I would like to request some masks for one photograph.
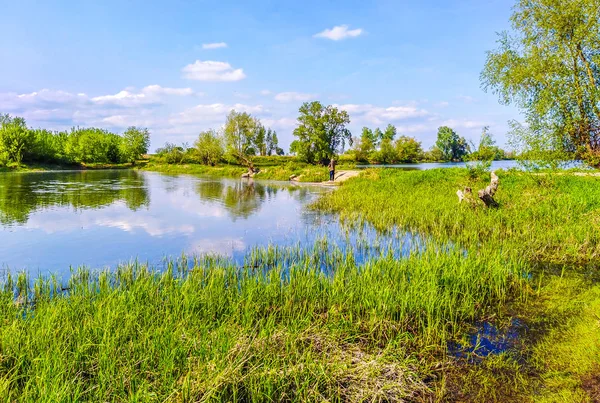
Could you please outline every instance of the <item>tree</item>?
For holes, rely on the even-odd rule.
[[[267,155],[271,156],[274,151],[277,155],[280,155],[279,152],[280,149],[278,144],[278,140],[277,133],[269,128],[267,131],[266,138]],[[283,154],[283,150],[282,149],[282,153],[281,156]]]
[[[216,164],[223,158],[224,154],[223,140],[219,134],[214,130],[210,129],[201,133],[195,143],[196,153],[202,164],[214,166]]]
[[[356,143],[354,151],[354,156],[357,161],[368,161],[371,155],[375,150],[376,144],[378,141],[374,135],[373,131],[366,127],[363,127],[360,139]]]
[[[298,126],[293,133],[297,139],[293,142],[291,150],[296,153],[301,160],[310,163],[317,163],[325,164],[337,153],[343,151],[347,140],[352,145],[351,133],[345,126],[350,123],[350,119],[346,111],[341,111],[331,105],[326,107],[317,101],[304,103],[299,109]]]
[[[474,152],[470,154],[469,159],[475,161],[491,161],[501,159],[504,157],[504,151],[497,147],[488,126],[485,126],[482,130],[479,145]]]
[[[565,151],[578,158],[582,158],[600,167],[600,89],[597,85],[600,81],[600,10],[597,0],[518,0],[511,18],[512,33],[502,32],[498,40],[499,48],[489,53],[481,76],[483,88],[497,94],[502,104],[516,104],[524,112],[528,128],[527,132],[518,131],[525,135],[524,140],[542,139],[544,144],[560,148],[557,152]]]
[[[169,142],[166,142],[164,146],[156,150],[156,154],[168,164],[178,164],[183,162],[187,151],[187,147],[184,143],[180,146]]]
[[[423,158],[425,161],[432,162],[439,162],[444,160],[444,156],[442,151],[435,145],[433,145],[428,151],[424,153]]]
[[[446,126],[442,126],[438,130],[436,145],[441,151],[443,160],[448,161],[460,161],[468,154],[469,150],[468,144],[466,140],[458,135],[454,130]]]
[[[267,142],[267,131],[265,127],[258,122],[255,128],[254,144],[254,148],[256,151],[256,153],[262,156],[266,156],[268,147]]]
[[[254,144],[256,135],[255,131],[259,122],[246,112],[239,113],[234,110],[232,110],[227,117],[224,129],[224,133],[226,146],[226,152],[237,161],[252,168],[252,162],[250,157],[255,154]]]
[[[396,142],[395,146],[396,150],[397,159],[402,162],[415,162],[422,158],[423,152],[422,148],[421,143],[414,138],[405,136],[400,136]]]
[[[375,154],[375,159],[378,163],[385,164],[391,164],[397,162],[397,154],[395,150],[391,140],[385,137],[381,142],[379,151]]]
[[[33,131],[28,128],[24,119],[19,117],[12,118],[7,115],[3,115],[0,119],[0,148],[5,154],[9,162],[15,162],[19,166],[23,158],[24,153],[28,151],[29,148],[32,148],[35,137]]]
[[[140,159],[142,155],[147,153],[150,145],[150,134],[148,128],[140,128],[133,126],[131,126],[124,132],[121,147],[121,157],[123,161],[134,163],[136,160]]]
[[[381,135],[382,136],[382,140],[386,139],[390,139],[388,140],[393,141],[397,133],[396,127],[389,123],[385,130]]]

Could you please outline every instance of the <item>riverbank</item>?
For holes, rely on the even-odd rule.
[[[259,171],[252,178],[257,179],[283,181],[288,181],[292,180],[296,182],[307,183],[321,183],[329,181],[328,167],[306,164],[292,161],[286,162],[275,161],[277,162],[255,164]],[[168,164],[151,161],[140,169],[171,174],[189,174],[211,176],[216,177],[239,178],[249,170],[246,167],[238,165],[222,165],[212,166],[196,164]],[[355,177],[358,172],[353,169],[354,164],[342,164],[337,167],[336,182],[342,182],[351,177]]]
[[[118,169],[130,169],[143,167],[147,162],[146,160],[142,160],[133,164],[129,163],[113,164],[102,163],[78,164],[56,164],[34,163],[23,163],[18,166],[14,164],[8,166],[0,167],[0,172],[19,172],[23,173],[30,172],[60,171],[77,170],[95,170]]]

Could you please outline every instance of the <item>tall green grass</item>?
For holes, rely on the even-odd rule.
[[[53,279],[6,278],[0,298],[0,399],[6,401],[375,401],[399,401],[428,397],[432,390],[422,379],[434,373],[433,365],[444,358],[446,341],[462,331],[463,323],[495,312],[501,302],[520,293],[523,267],[520,261],[508,260],[496,252],[468,253],[450,245],[428,247],[399,260],[383,253],[359,267],[351,256],[320,242],[311,250],[271,248],[254,250],[241,268],[224,259],[205,257],[192,262],[170,260],[161,272],[140,264],[125,265],[112,272],[95,273],[84,270],[76,271],[65,290]],[[321,270],[322,265],[335,268],[328,274]]]
[[[600,178],[569,175],[535,175],[517,171],[497,172],[500,178],[499,190],[495,197],[500,204],[499,209],[472,208],[466,204],[459,205],[456,191],[469,185],[475,192],[489,184],[489,174],[482,177],[471,177],[466,169],[443,169],[424,171],[403,171],[386,169],[370,171],[344,185],[341,189],[326,195],[317,202],[316,207],[323,210],[339,213],[342,219],[351,222],[367,221],[383,231],[395,226],[447,241],[451,240],[469,248],[489,247],[524,257],[531,263],[543,265],[580,265],[592,264],[600,258]]]

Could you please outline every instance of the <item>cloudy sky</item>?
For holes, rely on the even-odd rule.
[[[312,99],[339,106],[351,113],[351,130],[358,136],[361,126],[378,127],[393,123],[400,133],[416,137],[427,147],[434,143],[437,127],[447,124],[469,139],[477,140],[482,126],[489,125],[500,144],[504,143],[508,120],[520,117],[515,109],[499,105],[495,96],[481,91],[479,77],[487,50],[495,48],[496,32],[507,29],[512,2],[508,0],[245,0],[164,1],[148,0],[59,1],[1,0],[0,47],[3,56],[0,65],[0,112],[23,116],[31,126],[55,129],[93,125],[120,132],[129,125],[147,126],[151,131],[153,150],[166,142],[193,142],[200,130],[220,127],[229,109],[248,111],[276,130],[285,149],[291,142],[299,105]]]

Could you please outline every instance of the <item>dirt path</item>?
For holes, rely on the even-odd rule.
[[[354,170],[342,170],[344,171],[340,171],[336,172],[334,180],[335,183],[340,183],[357,176],[360,174],[360,171]]]
[[[333,182],[329,181],[319,182],[301,182],[292,180],[292,182],[304,185],[310,185],[333,186],[338,185],[341,183],[352,178],[356,177],[360,175],[361,171],[355,170],[340,170],[335,173],[335,178]]]

